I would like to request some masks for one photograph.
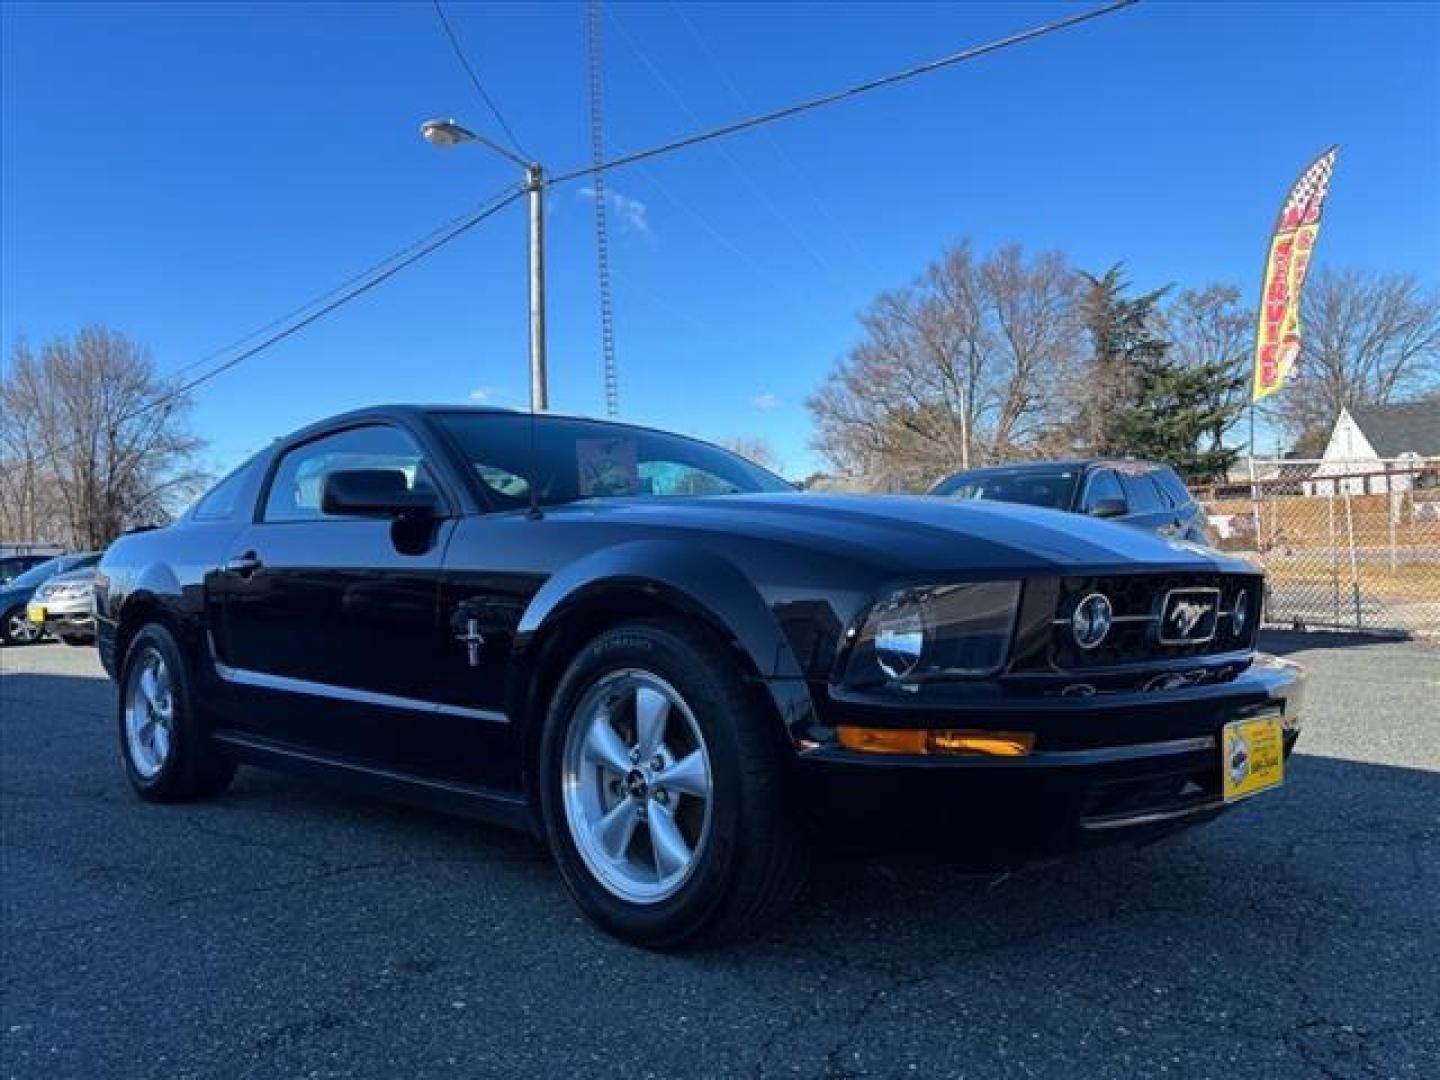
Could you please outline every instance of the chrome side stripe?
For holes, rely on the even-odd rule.
[[[344,687],[229,667],[212,656],[215,671],[222,680],[235,684],[283,692],[299,694],[389,708],[467,718],[499,723],[508,723],[508,717],[501,712],[426,701],[356,688]]]

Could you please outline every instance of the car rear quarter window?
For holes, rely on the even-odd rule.
[[[1174,507],[1179,508],[1187,507],[1193,503],[1193,499],[1184,482],[1172,468],[1166,467],[1157,471],[1154,476],[1161,489]]]
[[[191,518],[196,521],[217,521],[232,520],[241,509],[240,499],[249,486],[256,462],[252,459],[233,470],[199,500]]]

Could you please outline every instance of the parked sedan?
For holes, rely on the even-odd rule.
[[[28,618],[26,607],[36,589],[57,575],[72,570],[93,566],[101,559],[98,553],[53,557],[21,574],[0,588],[0,644],[13,645],[29,644],[43,637],[43,627]]]
[[[41,628],[45,634],[73,646],[89,645],[95,641],[94,620],[94,586],[97,568],[92,564],[84,568],[60,574],[52,578],[37,589],[26,606],[26,616],[30,623]]]
[[[546,839],[573,898],[601,927],[657,948],[763,926],[797,892],[812,847],[866,836],[892,847],[922,837],[1007,866],[1095,841],[1146,837],[1211,818],[1241,798],[1280,784],[1299,727],[1299,671],[1253,650],[1262,578],[1250,564],[1134,529],[1001,503],[801,495],[750,462],[702,442],[627,425],[475,409],[388,407],[341,415],[278,441],[224,480],[173,526],[119,539],[102,560],[96,595],[100,657],[120,686],[117,725],[123,769],[140,797],[159,803],[218,795],[244,761],[535,830]]]
[[[0,587],[4,586],[23,573],[55,557],[53,552],[42,554],[22,554],[0,557]]]
[[[958,499],[976,499],[1019,503],[1081,513],[1139,527],[1162,535],[1207,544],[1207,517],[1173,467],[1131,459],[1033,462],[966,470],[947,477],[931,488],[930,495]]]

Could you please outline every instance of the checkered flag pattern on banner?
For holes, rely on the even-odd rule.
[[[1332,147],[1308,168],[1293,188],[1282,212],[1285,221],[1304,222],[1318,220],[1321,206],[1327,193],[1336,155],[1336,148]]]

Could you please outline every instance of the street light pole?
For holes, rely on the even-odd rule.
[[[548,384],[546,330],[543,200],[543,170],[537,163],[527,166],[527,184],[529,192],[529,308],[531,412],[548,412]]]
[[[543,227],[543,196],[545,180],[542,167],[537,163],[529,162],[494,142],[470,131],[454,121],[437,119],[423,122],[420,133],[430,144],[443,148],[469,143],[477,143],[501,155],[524,170],[524,188],[528,193],[529,215],[529,323],[531,412],[548,411],[548,385],[545,304],[545,273]]]

